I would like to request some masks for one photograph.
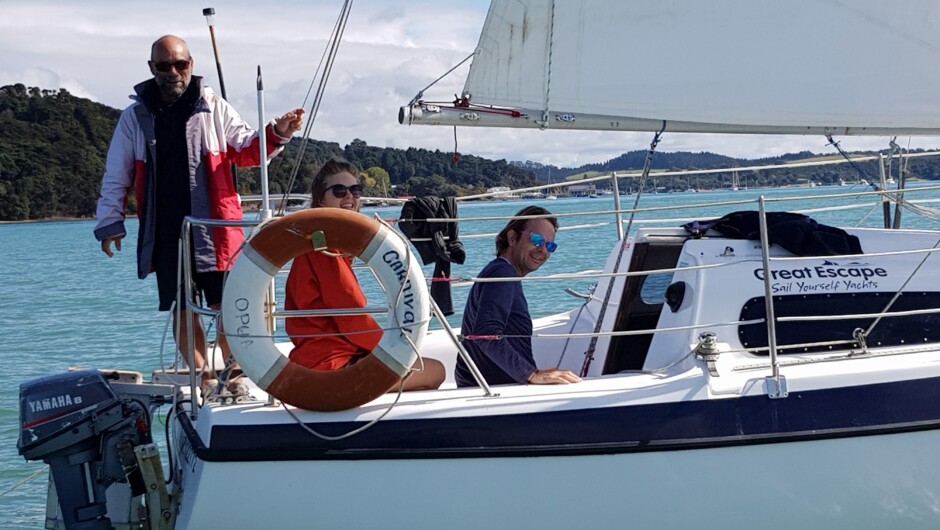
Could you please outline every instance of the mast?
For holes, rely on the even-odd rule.
[[[258,123],[260,154],[260,173],[262,202],[261,215],[261,220],[264,221],[271,218],[273,214],[270,204],[269,198],[268,163],[266,144],[265,117],[262,74],[260,65],[257,66],[257,78],[256,83],[257,89],[258,111]]]

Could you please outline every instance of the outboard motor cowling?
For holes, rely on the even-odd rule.
[[[119,399],[101,372],[94,370],[82,370],[31,380],[20,385],[20,434],[17,445],[20,454],[28,460],[43,460],[50,466],[66,529],[110,529],[111,522],[107,515],[106,490],[113,482],[130,480],[133,495],[142,494],[143,482],[133,460],[133,446],[151,442],[148,413],[141,403]]]

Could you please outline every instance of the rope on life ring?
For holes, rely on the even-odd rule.
[[[228,275],[223,293],[221,314],[223,326],[232,353],[246,375],[272,396],[286,403],[305,410],[326,411],[346,410],[369,402],[390,390],[406,376],[417,357],[417,351],[427,331],[430,312],[428,291],[420,265],[403,240],[382,224],[361,214],[337,208],[314,208],[293,213],[270,222],[248,241]],[[326,235],[329,247],[358,257],[371,267],[387,294],[388,322],[377,346],[370,354],[354,365],[333,371],[316,371],[297,364],[281,354],[268,330],[265,309],[265,300],[269,283],[286,262],[313,249],[312,234]]]

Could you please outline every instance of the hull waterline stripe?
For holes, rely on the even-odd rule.
[[[211,448],[204,445],[185,415],[179,418],[198,458],[207,461],[339,460],[354,459],[449,458],[585,455],[695,449],[892,434],[940,428],[940,378],[791,393],[787,399],[772,400],[764,396],[727,399],[490,416],[382,421],[356,436],[333,442],[318,440],[293,423],[237,426],[219,424],[213,428]],[[307,423],[322,434],[339,434],[360,426],[361,422]]]

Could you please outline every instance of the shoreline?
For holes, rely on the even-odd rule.
[[[17,224],[40,223],[71,221],[84,221],[95,220],[95,217],[49,217],[51,218],[38,219],[16,220],[0,220],[0,224]]]
[[[95,216],[79,217],[58,216],[41,219],[13,220],[0,220],[0,225],[13,224],[45,223],[60,222],[89,221],[95,220]],[[780,186],[764,187],[755,187],[752,189],[782,189],[805,188],[817,188],[842,187],[835,184],[830,184],[815,186],[810,186],[804,183],[799,183]],[[907,183],[929,183],[934,180],[921,177],[907,177]],[[696,190],[701,192],[724,191],[731,191],[727,188],[714,188],[716,189]],[[382,204],[364,205],[362,206],[375,207],[382,207]],[[258,210],[243,209],[243,213],[254,212]],[[137,218],[136,214],[132,215],[127,215],[125,219]],[[846,186],[856,186],[861,184],[855,183],[847,183]],[[397,200],[387,206],[398,206],[398,201]],[[531,199],[519,197],[522,200],[543,200],[541,199]],[[668,193],[683,193],[683,191],[673,191]],[[746,188],[738,191],[748,191]]]

